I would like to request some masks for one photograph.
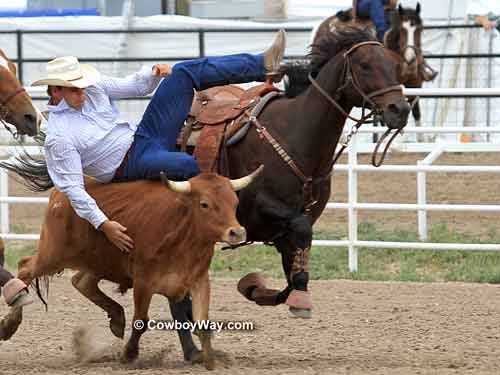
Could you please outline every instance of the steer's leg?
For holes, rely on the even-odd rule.
[[[184,299],[179,302],[174,302],[171,298],[169,301],[170,309],[172,317],[175,321],[184,322],[193,321],[192,310],[192,304],[190,295],[186,295]],[[192,362],[199,362],[201,359],[201,353],[194,343],[192,337],[190,330],[177,330],[181,344],[185,360]]]
[[[107,313],[110,320],[110,328],[112,332],[117,338],[124,338],[125,320],[125,315],[123,307],[118,303],[105,294],[99,289],[98,284],[101,279],[91,274],[80,271],[73,276],[71,280],[73,286],[83,295],[95,304],[103,309]]]
[[[208,321],[209,315],[208,316],[210,299],[210,288],[208,270],[207,270],[197,283],[192,287],[191,291],[193,306],[193,314],[194,322]],[[208,370],[213,370],[215,366],[215,360],[213,351],[211,345],[211,332],[208,330],[200,330],[199,333],[202,349],[203,359],[205,366]]]
[[[124,362],[130,362],[137,358],[139,351],[139,341],[141,336],[147,329],[149,319],[148,312],[152,296],[152,291],[148,283],[141,280],[134,280],[134,316],[132,324],[132,333],[127,343],[124,348],[121,360]]]

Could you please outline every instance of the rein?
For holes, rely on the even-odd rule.
[[[12,130],[7,124],[5,119],[7,118],[10,112],[7,106],[7,105],[13,98],[22,93],[26,92],[26,90],[22,87],[20,87],[8,95],[3,99],[0,102],[0,121],[8,132],[12,135],[14,139],[17,139],[19,135],[18,135],[17,131]]]
[[[345,52],[343,56],[345,60],[343,71],[344,81],[343,85],[337,89],[335,96],[337,100],[331,97],[309,73],[308,79],[315,89],[346,117],[356,122],[349,133],[340,150],[332,160],[325,175],[321,177],[308,176],[304,173],[293,159],[280,144],[267,130],[260,122],[256,116],[251,116],[248,121],[254,124],[259,137],[266,140],[273,148],[299,179],[302,183],[302,187],[303,201],[305,202],[303,210],[305,214],[309,214],[312,208],[318,202],[314,198],[313,189],[313,185],[324,181],[330,177],[333,171],[333,167],[344,150],[347,146],[351,138],[373,113],[380,115],[382,111],[372,99],[394,91],[402,91],[401,85],[395,85],[367,94],[361,89],[353,72],[352,67],[351,54],[360,47],[367,45],[377,45],[383,47],[381,43],[374,41],[366,41],[355,45]],[[362,114],[361,118],[357,119],[346,112],[338,102],[338,98],[341,92],[351,84],[363,99]],[[400,133],[401,129],[397,129],[399,130],[393,135],[385,149],[383,157],[395,137]],[[385,139],[391,130],[390,128],[380,140],[374,152],[377,152],[382,140]],[[368,104],[374,109],[365,115],[366,105]],[[383,160],[377,165],[373,157],[372,161],[374,166],[380,165]]]

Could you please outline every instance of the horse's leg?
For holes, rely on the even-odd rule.
[[[186,296],[181,302],[175,302],[169,298],[169,304],[172,317],[175,321],[184,322],[193,321],[192,304],[191,300],[190,295],[186,295]],[[183,352],[184,359],[191,362],[199,362],[201,359],[201,352],[196,346],[192,338],[191,332],[188,330],[177,330],[178,335],[180,340]]]
[[[109,325],[112,333],[118,338],[124,338],[125,322],[125,315],[123,307],[121,305],[105,294],[99,289],[98,284],[101,279],[91,274],[80,271],[75,274],[71,279],[72,285],[83,295],[106,312],[110,320]]]
[[[290,306],[290,311],[298,317],[309,318],[311,314],[312,305],[310,295],[307,289],[309,278],[309,253],[312,241],[312,227],[310,218],[304,215],[300,215],[290,220],[288,227],[289,231],[275,241],[275,245],[282,255],[282,261],[284,272],[287,278],[288,286],[282,291],[266,288],[265,281],[263,277],[256,273],[249,274],[241,279],[238,284],[238,291],[248,299],[255,302],[260,305],[276,305],[284,303]]]
[[[39,255],[33,255],[35,256],[24,257],[19,260],[18,265],[18,273],[17,277],[27,285],[30,285],[33,280],[38,277],[55,273],[61,270],[55,264],[51,264],[49,259],[46,263],[39,262]],[[10,309],[9,313],[0,321],[0,340],[8,340],[17,330],[22,321],[22,307],[16,307]]]
[[[208,270],[207,270],[200,279],[191,289],[193,313],[194,322],[208,321],[209,317],[210,292],[210,288]],[[213,370],[215,366],[215,358],[211,343],[211,332],[208,330],[200,330],[199,333],[202,349],[203,361],[207,370]]]
[[[412,107],[412,114],[415,122],[415,126],[417,127],[421,127],[422,126],[421,119],[421,113],[420,108],[419,101],[417,100]],[[417,141],[420,142],[424,142],[431,139],[433,137],[431,136],[426,136],[426,134],[422,133],[417,133]],[[410,102],[415,99],[416,98],[411,98]]]
[[[132,333],[123,350],[121,361],[124,362],[130,362],[136,359],[139,353],[139,341],[141,336],[147,329],[149,319],[148,312],[152,296],[152,290],[149,284],[143,280],[134,280],[134,315],[132,323]]]
[[[281,253],[284,272],[287,278],[288,284],[288,288],[281,292],[277,299],[281,302],[286,297],[285,303],[290,307],[290,311],[296,316],[304,318],[310,318],[312,306],[311,298],[307,288],[309,280],[309,255],[312,242],[312,225],[310,217],[305,215],[300,215],[290,221],[290,232],[279,241],[276,242],[276,246]]]

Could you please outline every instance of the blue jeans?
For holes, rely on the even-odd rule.
[[[194,93],[193,89],[200,91],[211,87],[229,84],[257,81],[265,81],[264,55],[237,54],[227,56],[203,58],[182,62],[175,65],[170,76],[162,80],[157,90],[153,96],[138,126],[126,163],[122,169],[120,177],[114,181],[121,182],[142,179],[158,179],[161,171],[165,172],[168,178],[175,180],[186,180],[196,175],[200,172],[195,159],[189,154],[175,151],[176,141],[191,108]]]
[[[377,34],[377,38],[382,42],[387,29],[387,25],[385,17],[384,8],[385,0],[358,0],[357,7],[357,15],[364,17],[370,17],[375,26]]]

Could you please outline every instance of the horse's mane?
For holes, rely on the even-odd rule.
[[[310,72],[314,78],[323,67],[323,66],[341,51],[346,50],[359,43],[366,41],[377,41],[374,35],[367,29],[356,26],[347,25],[344,27],[335,28],[335,30],[326,32],[318,41],[310,46],[311,51],[307,57],[307,61],[303,62],[294,62],[285,66],[282,71],[288,78],[288,84],[286,88],[286,95],[289,97],[295,97],[306,89],[310,84],[307,77]]]

